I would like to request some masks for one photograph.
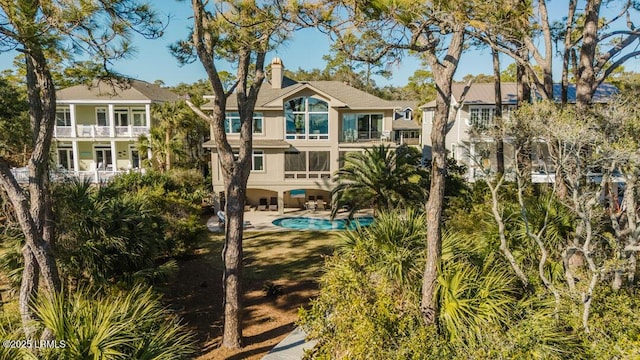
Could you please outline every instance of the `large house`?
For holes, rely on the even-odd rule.
[[[493,122],[495,109],[494,83],[472,83],[464,95],[466,84],[462,83],[455,83],[452,87],[452,105],[458,108],[454,121],[450,124],[445,143],[449,156],[453,158],[459,163],[468,166],[468,180],[473,181],[486,175],[496,170],[496,162],[495,143],[487,131]],[[547,182],[553,180],[546,173],[550,168],[546,159],[548,153],[544,144],[538,144],[531,155],[534,167],[532,177],[533,182]],[[424,157],[430,158],[431,150],[431,131],[435,108],[435,100],[422,106],[423,113],[422,134],[422,144]],[[503,121],[508,121],[511,111],[517,108],[517,83],[501,83]],[[593,98],[594,103],[606,103],[618,91],[615,86],[608,84],[602,84],[596,91]],[[513,150],[507,139],[504,148],[505,169],[512,168]],[[568,103],[575,103],[576,96],[574,84],[568,88]],[[554,99],[559,102],[560,90],[560,84],[554,84]],[[539,165],[536,170],[535,165]]]
[[[147,158],[147,154],[140,154],[136,146],[139,135],[148,135],[154,123],[151,114],[151,104],[178,100],[178,95],[157,85],[137,80],[131,80],[124,87],[105,82],[94,81],[90,86],[79,85],[59,90],[57,96],[56,122],[54,132],[55,159],[58,170],[84,178],[90,178],[97,182],[109,178],[115,174],[140,168],[142,159]]]
[[[316,199],[330,202],[330,192],[333,187],[332,174],[340,167],[340,159],[350,152],[358,152],[375,145],[384,144],[394,147],[402,143],[418,145],[420,127],[413,120],[413,108],[384,100],[340,82],[334,81],[312,81],[298,82],[283,76],[283,63],[278,57],[271,63],[271,79],[263,84],[256,103],[253,119],[253,155],[252,170],[248,180],[247,195],[248,206],[282,211],[286,207],[301,207],[307,200]],[[235,96],[230,96],[227,104],[226,127],[228,140],[233,148],[238,148],[240,123]],[[212,149],[212,180],[214,192],[222,198],[224,194],[224,185],[215,143],[209,141],[204,145]],[[394,121],[400,112],[410,113],[399,122]],[[397,130],[393,127],[397,124],[405,127]],[[212,108],[205,104],[204,110]]]

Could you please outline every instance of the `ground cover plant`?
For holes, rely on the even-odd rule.
[[[222,264],[219,257],[224,241],[223,234],[210,234],[209,240],[202,243],[195,256],[179,260],[177,277],[163,286],[166,302],[183,317],[186,325],[196,333],[200,350],[198,359],[260,359],[295,327],[298,308],[307,306],[309,299],[317,295],[317,280],[322,272],[324,259],[332,253],[337,240],[337,233],[330,231],[288,231],[284,232],[244,232],[244,262],[245,280],[243,284],[243,293],[245,346],[239,350],[220,349],[222,319],[221,294]],[[270,296],[265,290],[278,288],[277,296]]]
[[[38,332],[46,328],[54,338],[68,340],[69,347],[62,351],[51,351],[37,354],[38,358],[85,358],[89,357],[121,359],[140,358],[156,358],[161,359],[188,358],[194,352],[192,336],[175,315],[168,312],[152,286],[167,282],[177,269],[177,260],[191,255],[207,231],[200,221],[203,178],[190,172],[172,170],[167,173],[128,174],[117,177],[111,183],[95,185],[75,178],[53,184],[52,196],[54,200],[53,217],[56,227],[54,248],[57,259],[64,292],[53,296],[43,295],[33,299],[32,306],[38,317],[33,326]],[[3,281],[10,290],[5,292],[5,308],[12,308],[20,282],[23,265],[20,253],[24,243],[10,206],[4,207],[6,217],[0,228],[0,265],[3,271]],[[11,338],[25,338],[18,317],[6,317],[0,325],[2,332]],[[24,351],[7,354],[4,358],[36,356]]]

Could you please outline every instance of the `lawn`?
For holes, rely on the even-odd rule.
[[[188,326],[197,333],[201,353],[199,359],[260,359],[295,327],[294,323],[297,319],[297,309],[308,304],[310,298],[317,294],[316,280],[321,272],[324,257],[332,252],[339,240],[336,232],[291,231],[287,232],[246,232],[243,243],[244,249],[244,348],[239,351],[224,351],[218,348],[222,328],[221,288],[222,270],[221,253],[224,237],[219,234],[212,234],[207,242],[197,251],[195,256],[180,262],[178,274],[165,290],[167,303],[183,317]],[[269,287],[281,293],[278,297],[267,296],[263,288]]]

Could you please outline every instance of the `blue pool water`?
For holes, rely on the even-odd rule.
[[[343,219],[332,220],[306,217],[286,217],[277,219],[272,222],[274,225],[290,229],[305,230],[343,230],[347,229],[351,230],[356,228],[358,224],[361,226],[369,226],[373,221],[373,217],[361,217],[355,218],[349,222]]]

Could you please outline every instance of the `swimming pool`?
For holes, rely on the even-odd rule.
[[[332,221],[327,219],[304,217],[286,217],[274,220],[272,224],[285,228],[301,230],[346,230],[344,229],[352,230],[356,228],[358,224],[361,226],[367,226],[373,223],[373,217],[361,217],[355,218],[351,221],[344,219],[337,219]]]

